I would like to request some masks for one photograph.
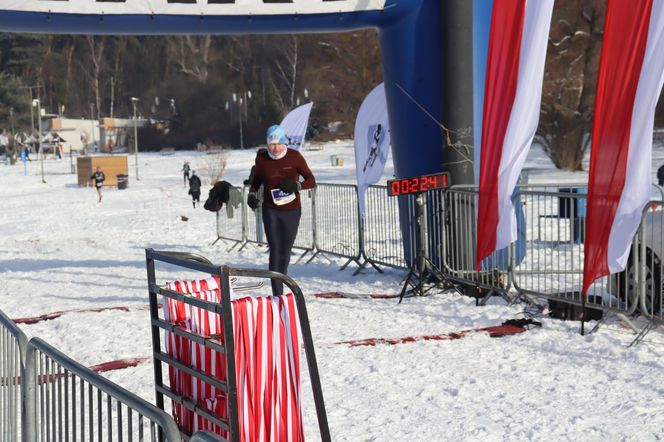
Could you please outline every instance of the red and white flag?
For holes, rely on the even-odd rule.
[[[481,261],[496,250],[506,247],[517,238],[516,219],[511,197],[538,125],[543,77],[549,31],[554,0],[495,0],[493,7],[487,61],[482,130],[477,231],[476,268],[480,269]]]
[[[632,240],[640,222],[642,210],[649,199],[652,141],[655,110],[664,79],[664,0],[608,0],[597,87],[593,127],[587,210],[583,294],[597,278],[624,270]]]

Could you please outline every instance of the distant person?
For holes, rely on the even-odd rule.
[[[660,186],[664,186],[664,165],[661,165],[657,171],[657,175],[658,185]]]
[[[192,203],[194,208],[196,207],[196,203],[199,202],[200,204],[200,191],[202,183],[200,179],[193,170],[191,176],[189,179],[189,193],[192,197]]]
[[[188,182],[190,177],[190,167],[189,162],[185,161],[183,165],[182,169],[184,180],[185,187]]]
[[[24,154],[25,156],[25,160],[28,161],[32,161],[29,156],[30,152],[27,146],[25,147],[24,148],[22,154],[22,158]]]
[[[102,199],[102,189],[105,178],[105,175],[102,170],[100,166],[96,166],[96,172],[91,175],[90,180],[94,180],[94,185],[97,191],[98,195],[98,202],[101,203]]]
[[[300,190],[315,188],[316,181],[304,158],[298,151],[287,148],[288,139],[283,128],[277,124],[267,129],[267,139],[268,149],[258,151],[255,161],[255,167],[252,174],[247,204],[253,211],[259,207],[258,189],[263,185],[263,197],[262,212],[263,222],[269,248],[269,270],[287,274],[291,252],[297,233],[301,215]],[[273,295],[283,295],[283,282],[273,279],[271,282]],[[300,182],[300,176],[305,179]]]

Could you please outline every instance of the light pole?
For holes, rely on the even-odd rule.
[[[33,95],[32,90],[35,89],[39,90],[41,87],[41,85],[36,85],[32,86],[22,86],[18,88],[21,89],[28,89],[30,94],[30,99],[31,107],[30,105],[31,121],[31,125],[32,133],[34,133],[35,129],[34,123],[33,106],[34,108],[33,99]]]
[[[15,135],[14,126],[13,110],[13,106],[9,108],[10,117],[10,121],[11,131],[12,135]]]
[[[135,155],[135,177],[137,181],[139,180],[138,157],[137,129],[137,114],[136,103],[140,100],[135,97],[131,97],[132,106],[133,106],[134,129]]]
[[[175,99],[171,98],[167,98],[170,104],[171,114],[174,115],[178,112],[176,112]]]
[[[44,164],[43,162],[44,158],[42,147],[42,127],[41,112],[40,99],[33,99],[32,106],[37,108],[38,126],[38,132],[39,130],[38,137],[39,147],[40,163],[41,171],[42,183],[46,183],[44,176]]]
[[[244,91],[238,100],[238,95],[234,92],[232,96],[234,104],[237,101],[239,108],[239,113],[240,135],[240,148],[244,150],[243,136],[243,132],[242,115],[244,111],[246,121],[247,117],[247,98],[251,100],[251,91]],[[244,110],[243,107],[243,102],[244,104]]]

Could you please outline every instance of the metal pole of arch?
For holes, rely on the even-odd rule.
[[[473,92],[473,5],[474,1],[464,0],[447,0],[441,3],[441,60],[443,60],[442,102],[442,122],[444,127],[443,142],[443,159],[442,170],[450,173],[450,180],[456,184],[474,184],[474,163]],[[474,258],[475,226],[470,229],[455,229],[448,239],[464,262],[468,262]],[[457,213],[464,214],[474,213],[474,201],[464,200],[458,202],[464,206],[450,206],[453,216]],[[463,250],[456,249],[462,245],[466,245]]]
[[[40,99],[34,99],[32,103],[33,107],[37,107],[38,129],[38,137],[41,173],[42,183],[46,183],[44,176],[44,155],[42,145],[42,127],[41,112]]]

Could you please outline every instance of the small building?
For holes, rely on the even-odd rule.
[[[128,175],[128,158],[124,155],[116,155],[112,156],[93,156],[77,157],[78,186],[84,186],[90,182],[90,177],[95,171],[97,166],[100,166],[105,175],[105,180],[104,185],[109,186],[117,186],[117,175]]]
[[[95,144],[99,143],[100,137],[100,128],[97,120],[75,119],[58,117],[46,120],[47,125],[44,129],[45,132],[49,131],[58,133],[67,141],[60,144],[64,153],[68,153],[71,150],[85,152],[90,151],[94,151]]]
[[[102,118],[102,126],[100,149],[103,152],[134,152],[134,126],[139,128],[148,126],[150,120],[142,119]]]

